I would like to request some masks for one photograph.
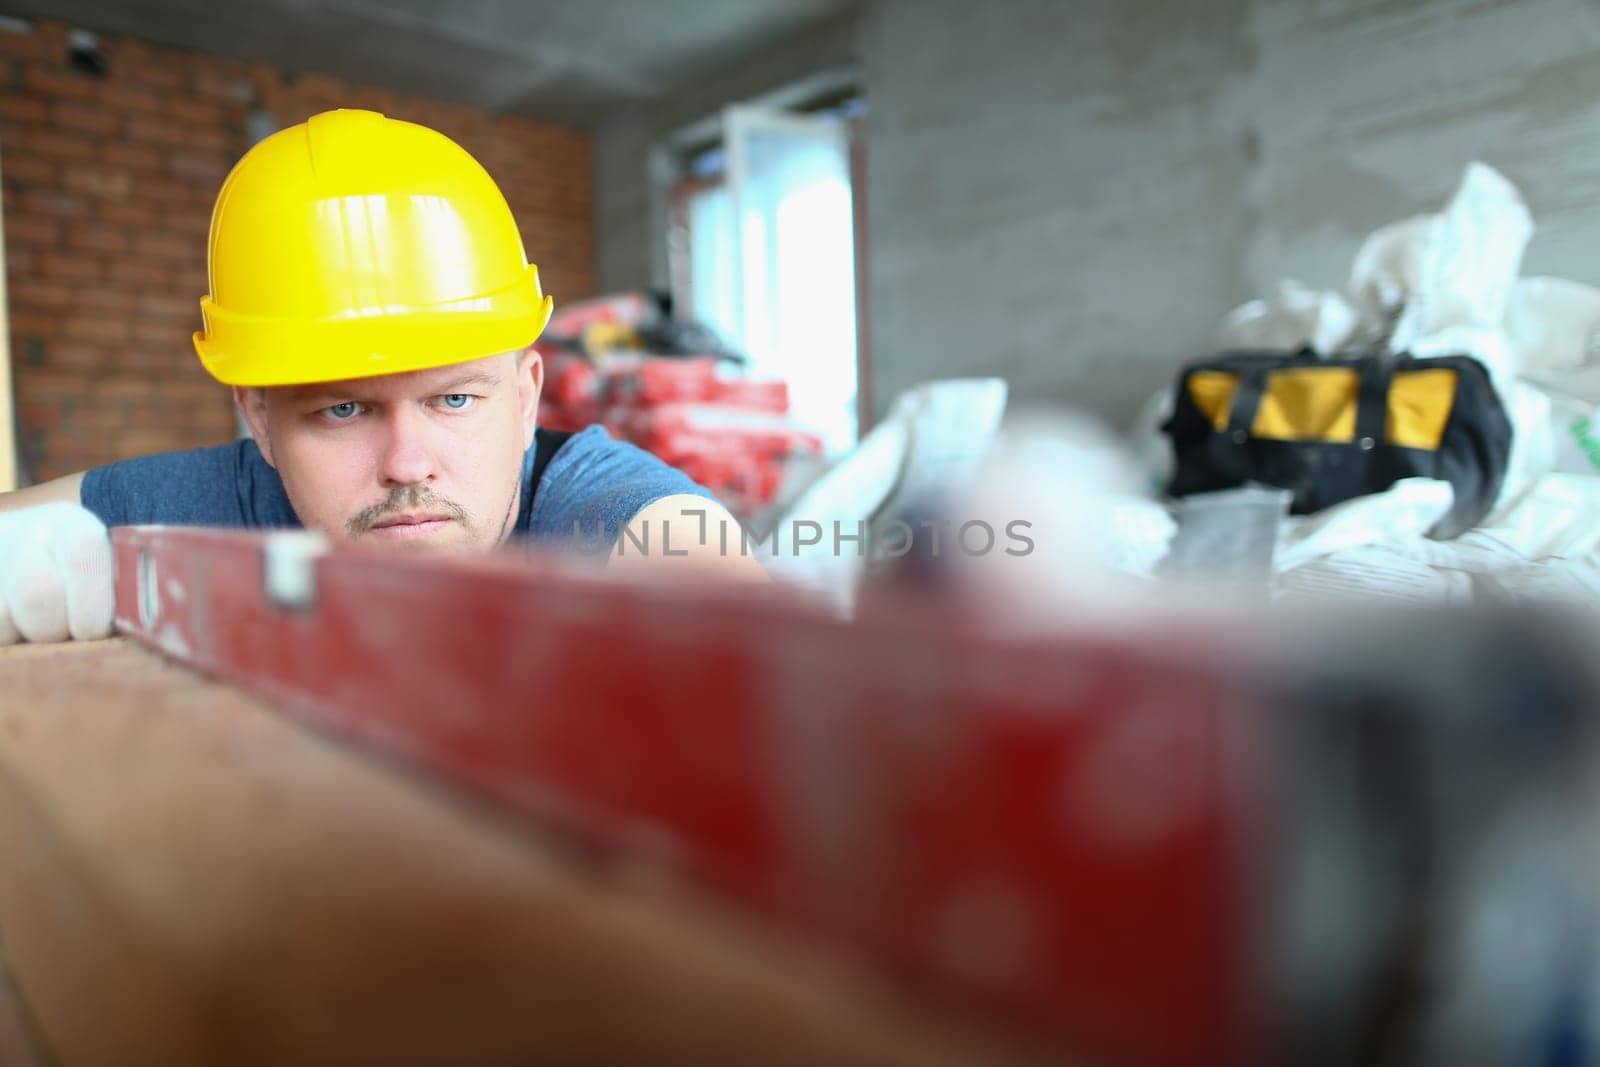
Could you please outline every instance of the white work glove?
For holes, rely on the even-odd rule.
[[[102,638],[111,632],[114,610],[112,551],[106,526],[93,514],[75,503],[59,502],[0,514],[0,646],[23,641],[48,642]]]

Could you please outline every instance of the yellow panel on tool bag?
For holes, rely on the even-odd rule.
[[[1251,428],[1252,436],[1263,439],[1348,442],[1354,439],[1359,378],[1356,369],[1339,367],[1310,367],[1275,370],[1267,376],[1267,385]],[[1198,371],[1188,377],[1191,399],[1219,433],[1226,430],[1237,385],[1237,375],[1220,371]]]
[[[1251,429],[1252,437],[1282,440],[1347,442],[1354,439],[1359,385],[1358,370],[1331,366],[1277,370],[1268,374],[1267,385]]]
[[[1457,386],[1458,372],[1450,367],[1396,373],[1392,381],[1387,400],[1387,424],[1385,436],[1387,442],[1404,447],[1428,450],[1438,450],[1452,409]]]
[[[1188,385],[1190,395],[1197,408],[1208,418],[1218,433],[1226,430],[1237,383],[1237,375],[1220,371],[1196,371],[1189,376]]]

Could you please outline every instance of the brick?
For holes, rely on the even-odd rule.
[[[135,141],[143,141],[149,144],[226,152],[234,147],[235,138],[221,130],[176,121],[163,115],[129,115],[128,120],[128,136]]]
[[[216,127],[186,126],[185,145],[196,150],[224,153],[235,158],[243,154],[245,146],[238,128]]]
[[[191,404],[209,402],[230,396],[228,387],[221,385],[202,371],[197,360],[191,363],[186,361],[185,365],[194,367],[194,376],[173,379],[163,382],[162,394],[174,402],[187,406]]]
[[[51,55],[47,38],[36,29],[31,28],[23,32],[18,32],[7,29],[0,29],[0,57],[43,60]]]
[[[44,125],[49,121],[50,111],[46,102],[40,98],[18,95],[0,96],[0,117],[13,121]]]
[[[124,433],[114,444],[115,451],[119,459],[133,458],[173,450],[177,442],[182,439],[171,431],[151,430],[141,430]]]
[[[182,210],[177,210],[164,213],[160,221],[164,228],[203,241],[208,236],[210,225],[210,211],[187,207]]]
[[[6,274],[8,278],[14,280],[32,275],[36,268],[35,250],[28,246],[14,245],[6,250],[5,258]]]
[[[388,115],[402,107],[398,94],[386,89],[375,87],[361,87],[351,99],[352,104]]]
[[[240,110],[240,106],[226,107],[217,103],[203,100],[185,99],[180,97],[170,101],[164,109],[164,114],[180,122],[207,127],[220,127],[229,116],[230,112],[237,114]]]
[[[85,396],[88,391],[81,375],[51,369],[36,370],[23,366],[15,367],[15,388],[19,401],[56,401]]]
[[[209,289],[207,266],[206,246],[203,241],[192,246],[194,250],[191,257],[183,261],[168,260],[163,262],[170,267],[170,290],[186,297],[192,296],[196,300]]]
[[[188,260],[192,259],[198,254],[203,254],[203,249],[197,250],[193,242],[183,235],[177,235],[154,231],[146,231],[135,236],[134,249],[138,255],[167,259]]]
[[[42,39],[47,55],[59,56],[64,53],[69,35],[73,27],[66,22],[51,18],[39,18],[34,23],[34,31]]]
[[[39,156],[18,154],[0,159],[0,173],[7,182],[25,182],[42,185],[53,185],[60,181],[59,167],[54,162]]]
[[[180,146],[186,143],[187,126],[163,116],[147,115],[131,115],[128,120],[127,132],[130,139],[165,145]]]
[[[167,156],[167,171],[175,177],[212,186],[219,185],[230,168],[230,159],[224,155],[185,149],[173,149]]]
[[[97,103],[89,104],[67,101],[57,101],[50,109],[53,124],[59,128],[77,130],[100,135],[109,135],[118,129],[121,121],[116,113]]]
[[[75,309],[84,313],[114,315],[126,317],[133,314],[138,304],[138,299],[134,293],[124,289],[97,286],[84,289],[75,296],[73,303]]]
[[[251,65],[240,59],[203,53],[187,53],[191,75],[205,74],[227,78],[246,77]]]
[[[61,225],[53,219],[29,215],[14,216],[4,219],[4,237],[8,246],[14,243],[42,247],[50,247],[55,245],[61,240],[62,232]]]
[[[50,97],[89,100],[95,99],[99,94],[99,80],[93,76],[62,68],[30,63],[24,77],[24,84],[27,89]]]
[[[184,356],[184,350],[172,348],[169,344],[164,343],[158,346],[139,344],[117,347],[115,361],[117,366],[132,369],[167,372]],[[192,349],[188,349],[188,358],[193,358]]]
[[[126,233],[119,228],[101,223],[76,223],[68,226],[65,241],[67,247],[107,253],[124,253],[130,248],[130,241]]]
[[[124,79],[115,77],[102,84],[100,98],[101,104],[124,114],[135,114],[160,115],[171,102],[170,94],[128,82]],[[114,67],[113,75],[117,74]]]
[[[102,160],[135,171],[155,172],[162,168],[163,154],[160,149],[144,145],[124,142],[116,142],[103,145],[100,151]]]
[[[269,92],[282,92],[283,76],[277,68],[265,63],[254,63],[245,66],[241,76],[250,82],[256,95],[252,102],[258,106],[265,106],[265,95]]]
[[[60,425],[63,417],[61,405],[34,401],[18,404],[17,411],[19,421],[23,426],[31,430],[48,430]]]
[[[33,473],[65,473],[121,454],[191,446],[232,436],[233,414],[227,391],[202,374],[187,337],[199,322],[198,298],[208,287],[205,265],[206,235],[218,186],[243,149],[243,108],[260,103],[286,126],[332,106],[363,106],[433,126],[463,142],[500,178],[530,246],[546,260],[547,283],[569,298],[593,288],[592,161],[586,135],[520,118],[493,118],[474,111],[313,74],[290,80],[268,65],[217,59],[113,37],[103,41],[112,73],[101,80],[66,70],[60,62],[67,26],[41,20],[42,30],[10,48],[0,32],[0,86],[14,70],[16,92],[0,87],[0,135],[6,149],[0,195],[5,205],[13,327],[17,373],[31,370],[45,402],[17,393],[37,425],[21,435]],[[153,396],[122,396],[130,387],[115,386],[111,398],[91,396],[88,384],[101,379],[156,384]]]
[[[173,290],[198,300],[201,295],[209,291],[209,279],[206,267],[205,258],[202,254],[191,265],[179,265],[174,268],[171,275],[171,283]]]
[[[170,430],[173,425],[173,413],[165,407],[146,404],[135,401],[129,404],[124,410],[127,423],[131,428],[139,430]]]
[[[189,336],[193,331],[184,324],[172,322],[157,322],[135,321],[130,327],[130,339],[138,343],[166,346],[176,351],[182,351],[188,346]]]
[[[188,183],[165,177],[140,176],[135,179],[134,196],[140,200],[185,204],[192,202],[193,191]]]
[[[130,335],[130,328],[126,318],[94,312],[86,312],[73,315],[67,322],[63,330],[63,336],[70,340],[104,344],[114,344],[126,342]]]
[[[245,105],[251,103],[257,93],[251,78],[245,77],[220,75],[212,72],[198,71],[194,74],[193,85],[195,94],[204,99],[226,104]]]
[[[29,279],[12,283],[8,289],[13,308],[28,307],[59,309],[69,307],[72,302],[72,290],[61,284]]]
[[[89,281],[101,279],[105,274],[105,266],[99,259],[81,254],[47,253],[42,254],[40,262],[40,273],[44,278],[71,281]]]
[[[103,379],[96,384],[95,393],[97,398],[123,403],[151,398],[158,395],[158,385],[146,376],[133,377]]]
[[[63,185],[69,190],[104,199],[126,199],[134,189],[134,177],[128,172],[104,164],[71,164],[63,170]]]
[[[9,315],[9,325],[11,333],[18,337],[35,337],[48,338],[56,334],[60,326],[60,315],[46,311],[30,311],[14,308]]]
[[[125,55],[113,72],[117,77],[170,92],[177,90],[183,85],[184,75],[179,65],[173,62],[171,57],[162,55],[162,51],[151,50],[145,54]]]
[[[166,264],[142,262],[130,259],[112,261],[106,265],[106,275],[109,280],[153,287],[170,285],[172,278],[171,268]]]
[[[48,365],[63,370],[89,371],[99,369],[107,364],[107,349],[97,345],[73,341],[61,341],[50,344],[48,354]]]
[[[38,214],[56,217],[69,218],[81,217],[87,213],[86,203],[82,197],[46,190],[24,190],[20,196],[21,209],[29,215]]]
[[[107,222],[136,227],[148,226],[151,222],[153,213],[151,206],[136,199],[127,201],[101,201],[94,205],[93,214],[95,218]]]
[[[113,461],[115,457],[98,449],[88,452],[84,458],[75,459],[58,457],[53,448],[50,455],[38,461],[36,478],[41,481],[60,477]]]
[[[191,320],[199,317],[198,300],[166,292],[151,292],[143,295],[138,301],[138,309],[141,314],[158,318],[175,318]]]
[[[66,162],[87,161],[93,159],[95,152],[95,144],[93,140],[79,133],[41,129],[27,129],[11,139],[19,149],[49,158]]]

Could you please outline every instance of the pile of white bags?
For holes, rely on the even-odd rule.
[[[1317,292],[1289,279],[1270,297],[1245,304],[1224,318],[1221,347],[1292,350],[1305,346],[1324,356],[1384,350],[1421,357],[1469,353],[1488,366],[1515,430],[1507,475],[1494,509],[1480,526],[1451,541],[1430,541],[1424,531],[1450,506],[1449,484],[1411,478],[1384,492],[1286,522],[1275,561],[1275,591],[1281,596],[1376,595],[1408,600],[1462,601],[1483,596],[1559,596],[1600,604],[1600,289],[1556,278],[1518,278],[1523,252],[1533,232],[1532,217],[1515,187],[1491,167],[1474,162],[1445,210],[1379,229],[1366,240],[1355,259],[1346,292]],[[1137,434],[1147,455],[1160,404],[1153,401]]]

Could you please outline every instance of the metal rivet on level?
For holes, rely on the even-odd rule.
[[[329,542],[325,536],[315,531],[292,531],[272,534],[266,538],[263,550],[263,579],[265,596],[270,603],[283,608],[302,610],[311,607],[315,596],[315,560],[328,552]]]
[[[1358,442],[1360,450],[1367,451],[1371,451],[1375,446],[1375,440],[1370,437],[1362,437]]]
[[[1248,432],[1242,429],[1235,429],[1232,433],[1232,440],[1236,443],[1244,444],[1248,439]]]
[[[141,627],[148,631],[153,629],[160,612],[160,593],[156,568],[154,559],[149,550],[144,550],[139,553],[137,567],[137,605]]]

